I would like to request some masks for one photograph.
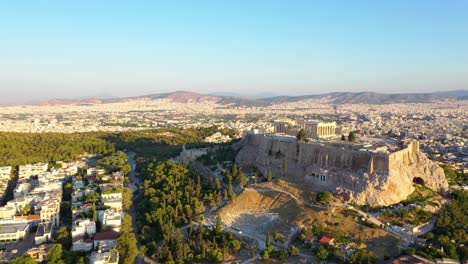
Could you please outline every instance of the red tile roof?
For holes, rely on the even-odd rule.
[[[319,241],[320,244],[325,245],[329,245],[332,241],[334,238],[330,236],[326,235],[322,237]]]
[[[109,231],[96,233],[94,237],[94,241],[111,240],[117,239],[119,233],[113,230]]]
[[[39,215],[33,214],[35,215],[28,215],[26,219],[29,221],[40,220],[41,218],[41,216]]]

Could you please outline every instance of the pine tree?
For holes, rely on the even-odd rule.
[[[60,244],[56,244],[48,251],[47,256],[47,263],[54,264],[62,264],[65,262],[62,260],[63,256],[63,252],[62,245]]]
[[[222,221],[220,216],[218,215],[216,219],[216,228],[215,230],[218,235],[222,233],[223,230],[222,225]]]
[[[238,176],[239,171],[238,167],[236,163],[235,162],[232,168],[232,174],[234,178],[237,178]]]
[[[267,176],[267,181],[271,181],[273,177],[271,167],[268,169]]]
[[[250,255],[251,258],[255,258],[256,252],[255,246],[251,246],[251,250]]]
[[[300,129],[296,137],[297,141],[301,141],[302,142],[306,141],[306,139],[307,135],[306,132],[302,127],[301,131]]]
[[[122,263],[127,264],[134,263],[136,258],[139,254],[137,246],[137,241],[132,229],[132,219],[130,215],[125,214],[124,219],[121,226],[120,234],[117,240],[117,249],[119,252]]]
[[[271,246],[270,236],[270,232],[268,231],[266,234],[266,239],[265,244],[267,248]]]

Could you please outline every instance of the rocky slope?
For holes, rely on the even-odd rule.
[[[444,192],[448,190],[448,185],[442,168],[430,160],[421,152],[402,151],[402,153],[393,155],[392,159],[386,154],[355,151],[329,146],[324,146],[313,144],[280,141],[260,135],[249,135],[241,142],[242,146],[236,158],[237,162],[245,169],[255,169],[265,176],[271,168],[274,178],[285,178],[291,181],[302,185],[312,191],[331,191],[340,196],[345,200],[362,205],[379,206],[385,206],[397,203],[405,199],[414,191],[413,182],[421,183],[430,188],[439,192]]]

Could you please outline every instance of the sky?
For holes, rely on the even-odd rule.
[[[288,95],[311,94],[341,91],[371,91],[387,93],[426,92],[460,89],[468,89],[468,0],[418,0],[366,1],[352,0],[300,1],[296,0],[174,1],[106,1],[0,0],[0,104],[36,101],[51,98],[118,97],[150,94],[180,90],[194,91],[203,93],[224,92],[246,95]]]

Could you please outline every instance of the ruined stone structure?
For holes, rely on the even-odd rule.
[[[275,133],[280,133],[294,136],[298,133],[300,129],[304,129],[306,133],[307,137],[318,139],[323,138],[335,137],[337,128],[336,122],[326,122],[328,123],[323,122],[311,121],[306,122],[302,121],[286,120],[279,120],[275,122]]]
[[[308,136],[314,138],[318,139],[323,138],[332,137],[336,136],[335,132],[336,128],[336,122],[330,122],[326,123],[322,122],[306,122],[304,128]]]
[[[244,139],[236,160],[244,169],[255,168],[265,176],[270,168],[275,178],[286,178],[290,181],[305,185],[312,191],[331,191],[347,200],[361,205],[384,206],[397,203],[405,199],[414,191],[413,181],[440,192],[446,192],[449,187],[442,168],[427,158],[424,153],[420,152],[418,142],[412,142],[405,148],[394,153],[359,151],[344,147],[314,143],[290,142],[263,135],[247,135]]]

